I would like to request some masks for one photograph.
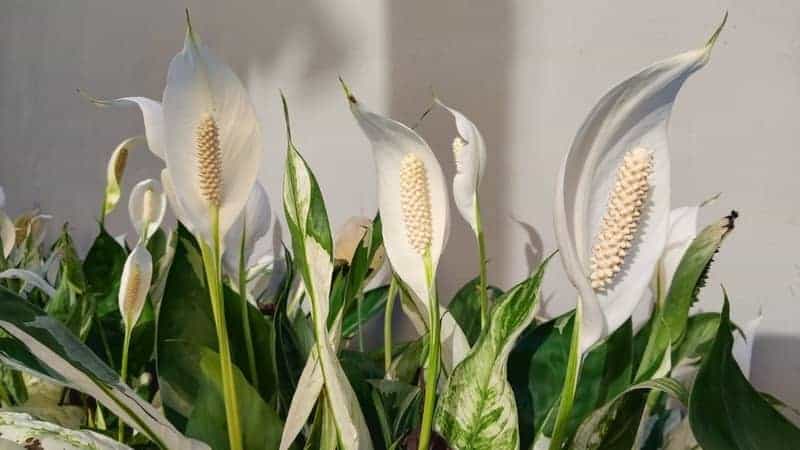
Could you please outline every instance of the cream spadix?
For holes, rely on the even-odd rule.
[[[670,170],[667,128],[674,101],[685,80],[707,63],[711,49],[720,31],[721,25],[705,46],[653,64],[610,90],[591,111],[578,132],[561,166],[555,199],[555,229],[561,258],[571,282],[578,290],[582,312],[579,347],[583,353],[593,344],[620,326],[629,318],[647,290],[667,241],[670,206]],[[640,171],[637,180],[617,194],[618,174],[629,165],[635,165]],[[608,211],[623,207],[631,220],[616,221],[617,215],[607,217]],[[608,204],[617,195],[631,204]]]
[[[609,198],[605,213],[602,218],[591,257],[591,269],[590,280],[594,289],[600,291],[605,290],[606,286],[611,283],[615,275],[620,271],[634,239],[640,222],[642,209],[648,200],[649,180],[652,169],[652,153],[640,146],[625,155],[616,175],[616,181]]]
[[[409,287],[419,311],[427,311],[429,298],[423,254],[428,251],[434,275],[448,235],[449,221],[449,208],[446,184],[440,164],[426,142],[415,132],[401,123],[367,110],[345,87],[352,113],[371,144],[377,173],[378,204],[382,222],[384,244],[387,256],[395,273]],[[470,346],[463,332],[447,311],[441,311],[442,360],[446,371],[450,371],[466,354]]]
[[[163,102],[164,153],[168,172],[185,220],[192,231],[209,244],[214,242],[214,211],[218,211],[218,228],[220,236],[224,236],[243,209],[255,181],[263,152],[259,128],[253,106],[241,82],[231,69],[209,52],[189,26],[183,49],[170,62]]]
[[[120,282],[120,287],[118,296],[119,308],[125,327],[129,330],[134,327],[140,316],[145,303],[152,276],[152,259],[150,254],[141,242],[135,247],[126,260]]]
[[[148,241],[160,226],[165,214],[167,201],[159,183],[153,179],[148,179],[137,183],[131,192],[129,200],[129,213],[131,221],[140,239],[144,242]]]

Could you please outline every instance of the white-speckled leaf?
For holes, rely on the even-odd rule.
[[[547,261],[539,267],[537,273],[515,287],[503,296],[492,313],[488,329],[482,333],[474,348],[452,373],[439,400],[434,425],[436,429],[447,441],[454,450],[515,450],[519,448],[519,434],[516,405],[513,391],[507,379],[507,359],[520,334],[533,320],[539,296],[539,288]]]
[[[89,431],[65,428],[52,423],[34,419],[30,414],[14,412],[0,412],[0,434],[3,438],[0,442],[0,449],[7,450],[11,449],[74,450],[130,450],[130,447],[115,441],[109,437]],[[19,444],[12,447],[7,442]]]
[[[562,262],[571,281],[578,290],[583,309],[580,349],[583,353],[593,344],[616,329],[628,319],[644,296],[666,244],[669,223],[670,201],[670,166],[667,130],[673,103],[681,87],[688,77],[707,63],[721,25],[704,48],[681,54],[653,64],[613,88],[593,108],[579,130],[561,166],[555,199],[555,229]],[[642,147],[653,153],[653,170],[649,180],[650,187],[638,229],[621,270],[604,292],[595,292],[589,281],[590,256],[618,169],[625,154],[636,147]]]

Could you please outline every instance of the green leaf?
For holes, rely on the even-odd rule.
[[[480,290],[480,279],[476,277],[465,284],[454,296],[448,306],[449,311],[467,337],[470,345],[474,345],[478,338],[481,330],[481,323],[480,302],[479,298]],[[488,292],[490,303],[494,299],[500,298],[503,293],[499,288],[492,286],[488,286]]]
[[[697,441],[704,450],[790,450],[800,448],[800,430],[792,424],[782,415],[757,391],[752,387],[742,373],[731,352],[733,344],[732,326],[730,321],[728,296],[726,292],[718,330],[709,353],[700,368],[693,386],[689,403],[689,417],[692,430]]]
[[[710,349],[717,331],[720,321],[720,313],[702,313],[689,317],[687,322],[686,333],[679,347],[673,351],[672,360],[675,366],[685,363],[696,363],[704,358]]]
[[[101,224],[98,235],[90,248],[82,267],[86,278],[88,294],[94,296],[96,305],[96,316],[103,317],[118,310],[118,293],[120,280],[127,253],[112,236],[108,234]]]
[[[80,260],[77,255],[72,239],[65,224],[62,233],[55,246],[61,257],[61,264],[60,275],[56,293],[45,306],[47,313],[56,318],[64,324],[83,341],[89,332],[95,312],[95,306],[94,299],[91,295],[87,295],[87,283]]]
[[[206,283],[200,252],[194,240],[185,228],[181,227],[159,314],[157,328],[157,366],[163,401],[169,418],[173,423],[182,428],[190,414],[193,405],[201,391],[200,380],[193,375],[199,370],[200,355],[183,355],[181,350],[172,348],[175,342],[191,342],[199,348],[204,347],[216,352],[218,347],[209,295]],[[248,304],[248,314],[252,335],[261,396],[264,401],[273,405],[277,394],[273,350],[274,333],[272,326],[256,308]],[[232,360],[238,368],[249,368],[241,319],[241,302],[236,293],[226,287],[224,291],[225,310]]]
[[[350,311],[345,314],[342,325],[342,334],[345,339],[353,337],[357,332],[359,327],[362,326],[378,314],[383,311],[386,304],[388,292],[388,286],[383,286],[371,290],[365,293],[363,300]]]
[[[514,388],[520,410],[521,442],[523,448],[529,447],[533,440],[535,432],[543,431],[548,437],[552,431],[553,408],[557,408],[565,377],[575,315],[569,313],[530,330],[512,355],[509,378]],[[566,427],[569,436],[587,415],[617,395],[630,385],[632,374],[632,326],[629,320],[611,335],[593,348],[586,356],[581,366],[575,398],[569,420]]]
[[[508,357],[518,337],[533,320],[536,306],[539,298],[539,287],[548,261],[544,261],[534,275],[516,286],[503,296],[491,314],[489,325],[467,357],[454,369],[439,400],[433,427],[457,450],[476,449],[517,449],[519,445],[519,436],[516,405],[513,392],[506,378]]]
[[[229,444],[227,431],[218,354],[210,349],[187,342],[173,341],[170,346],[173,355],[193,355],[198,357],[196,366],[199,370],[194,375],[198,382],[199,388],[186,428],[187,436],[199,439],[209,444],[213,449],[226,450]],[[242,419],[242,432],[244,449],[260,449],[277,448],[280,438],[282,422],[272,407],[265,403],[257,391],[248,383],[239,369],[234,367],[234,382],[238,399],[239,414]]]
[[[66,386],[90,395],[126,422],[147,436],[162,448],[177,449],[203,449],[205,445],[184,437],[152,406],[138,397],[129,387],[120,383],[117,374],[100,360],[97,356],[58,321],[4,288],[0,288],[0,327],[18,341],[7,338],[0,340],[0,359],[15,368]]]
[[[414,429],[419,426],[420,416],[417,412],[421,409],[421,388],[404,382],[382,379],[380,380],[371,380],[372,390],[372,397],[381,425],[383,440],[387,448],[401,439]]]
[[[676,348],[684,337],[690,308],[695,301],[699,290],[704,284],[713,259],[724,239],[734,227],[734,221],[738,214],[734,211],[730,215],[707,227],[696,237],[684,254],[677,268],[670,285],[664,305],[653,320],[653,327],[635,379],[640,382],[653,376],[662,364],[668,348]]]
[[[653,391],[665,392],[686,404],[688,395],[683,387],[678,381],[668,378],[659,378],[645,381],[629,387],[602,406],[588,415],[578,428],[573,439],[570,450],[628,450],[632,448],[640,422],[641,414],[648,392]]]

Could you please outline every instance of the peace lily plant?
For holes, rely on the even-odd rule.
[[[349,219],[334,237],[322,187],[294,140],[287,101],[282,95],[286,133],[285,165],[281,197],[288,238],[272,233],[271,195],[256,178],[265,151],[253,107],[237,75],[206,48],[189,24],[183,49],[171,60],[162,101],[138,97],[89,100],[101,107],[138,106],[144,122],[144,135],[126,138],[109,154],[95,240],[84,257],[76,249],[67,225],[45,246],[48,215],[34,210],[12,216],[0,191],[0,447],[58,449],[441,449],[616,449],[715,450],[800,448],[800,432],[787,417],[793,410],[749,385],[750,355],[760,316],[739,328],[731,322],[727,292],[720,312],[700,312],[693,306],[724,240],[732,233],[738,213],[733,212],[700,228],[700,205],[674,208],[670,199],[670,151],[667,136],[674,101],[685,80],[706,65],[722,25],[704,47],[653,64],[614,87],[592,108],[565,156],[559,173],[554,211],[557,251],[507,291],[490,283],[479,187],[487,164],[487,142],[466,114],[434,99],[456,123],[451,149],[456,175],[449,181],[428,142],[416,130],[372,110],[342,81],[345,99],[354,119],[350,133],[364,132],[363,155],[375,162],[377,212]],[[451,225],[449,201],[475,236],[478,273],[449,300],[437,289],[437,276]],[[537,319],[541,283],[554,258],[560,259],[576,290],[557,294],[576,299],[575,308],[551,320]],[[164,166],[128,190],[125,174],[129,153],[144,143]],[[113,238],[106,221],[126,196],[133,236]],[[394,341],[395,305],[417,332],[408,342]],[[375,336],[370,322],[383,317],[383,343]]]

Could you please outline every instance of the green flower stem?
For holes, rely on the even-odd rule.
[[[549,450],[561,450],[564,441],[566,437],[566,429],[572,409],[578,384],[578,376],[582,360],[582,356],[580,353],[580,333],[582,318],[582,309],[580,300],[579,299],[574,318],[573,328],[564,384],[562,390],[557,414],[549,447]]]
[[[121,364],[120,379],[123,384],[126,384],[127,379],[129,352],[130,343],[133,325],[129,327],[125,327]],[[125,425],[121,418],[118,418],[117,440],[121,443],[124,443],[124,437]]]
[[[209,288],[210,298],[217,336],[223,389],[223,396],[225,404],[227,427],[230,450],[243,450],[240,420],[233,374],[233,365],[231,359],[224,309],[224,303],[221,280],[221,270],[219,224],[219,212],[217,208],[211,208],[213,244],[211,248],[201,240],[200,246]]]
[[[239,289],[239,296],[241,300],[242,316],[242,324],[244,332],[245,343],[249,366],[251,384],[259,391],[259,382],[253,344],[251,328],[248,316],[248,311],[249,307],[247,297],[247,281],[246,272],[245,249],[246,224],[242,224],[242,234],[240,246],[239,259],[238,283]]]
[[[392,352],[392,329],[393,313],[398,287],[398,283],[395,276],[392,275],[385,307],[384,326],[384,358],[385,376],[389,375],[393,357]]]
[[[476,235],[479,253],[479,295],[481,318],[481,328],[482,332],[488,326],[489,318],[488,284],[487,267],[487,263],[484,233],[478,198],[476,193],[475,200],[475,213]]]
[[[440,323],[438,297],[435,282],[430,253],[428,249],[423,257],[428,291],[429,323],[429,346],[425,371],[425,382],[423,412],[418,450],[428,450],[431,438],[433,416],[435,408],[437,383],[439,374],[440,362]]]

